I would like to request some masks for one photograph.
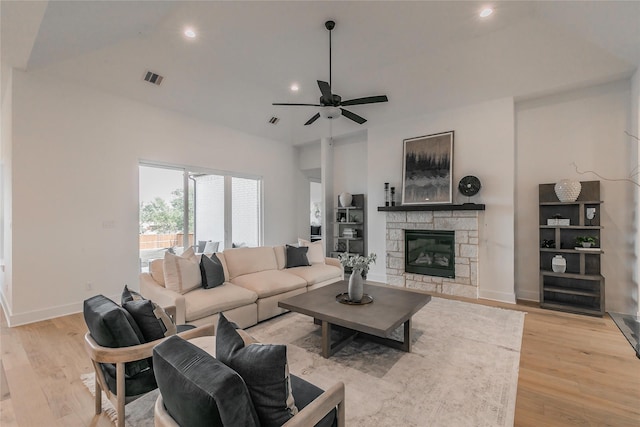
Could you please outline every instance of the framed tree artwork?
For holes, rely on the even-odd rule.
[[[423,204],[441,204],[452,203],[452,177],[453,149],[454,131],[447,132],[407,139],[403,140],[404,146],[402,190],[402,205]]]

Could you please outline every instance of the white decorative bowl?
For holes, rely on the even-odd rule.
[[[580,194],[581,188],[581,184],[579,181],[564,179],[555,184],[554,189],[556,194],[558,198],[561,202],[575,202]]]

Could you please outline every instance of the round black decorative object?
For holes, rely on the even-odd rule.
[[[469,197],[477,194],[481,188],[481,182],[477,177],[469,175],[462,178],[459,183],[458,188],[461,194]]]
[[[365,293],[362,298],[360,302],[351,301],[349,298],[349,294],[347,293],[341,293],[337,295],[336,296],[336,301],[343,304],[354,305],[363,305],[368,304],[373,302],[373,297]]]

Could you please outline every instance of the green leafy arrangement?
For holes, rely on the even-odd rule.
[[[359,255],[350,255],[346,252],[338,255],[338,258],[343,266],[343,267],[348,268],[355,270],[361,270],[364,277],[368,272],[371,264],[376,262],[377,256],[375,253],[371,253],[366,257]]]

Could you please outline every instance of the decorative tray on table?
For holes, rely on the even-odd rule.
[[[373,302],[373,297],[367,294],[363,294],[361,301],[353,301],[349,299],[349,297],[348,293],[341,293],[336,296],[336,301],[343,304],[354,305],[363,305],[368,304]]]

